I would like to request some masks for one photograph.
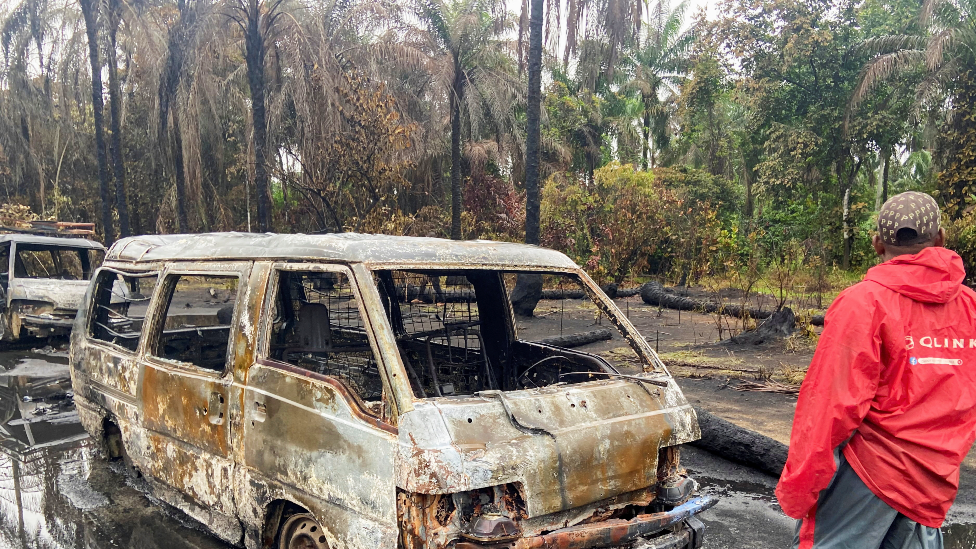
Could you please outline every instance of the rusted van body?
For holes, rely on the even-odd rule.
[[[100,243],[82,238],[69,238],[20,234],[0,234],[0,341],[14,341],[23,336],[47,337],[68,334],[72,328],[78,307],[84,296],[93,272],[103,260],[104,248]]]
[[[146,476],[161,499],[186,511],[227,541],[249,547],[457,549],[495,548],[700,547],[702,526],[693,515],[715,503],[712,498],[694,496],[696,486],[677,465],[677,446],[699,437],[696,417],[669,373],[625,317],[585,273],[562,253],[527,245],[368,235],[264,235],[226,233],[126,238],[114,244],[93,281],[72,335],[71,374],[82,424],[107,450]],[[593,313],[609,319],[630,347],[631,374],[603,356],[518,338],[508,294],[520,274],[576,290]]]

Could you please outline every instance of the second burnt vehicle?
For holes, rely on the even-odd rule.
[[[92,275],[103,259],[105,251],[102,244],[88,239],[13,233],[0,235],[0,341],[12,342],[26,336],[35,337],[65,336],[70,333],[78,307],[86,292]]]
[[[290,235],[222,233],[124,238],[113,245],[96,275],[72,335],[70,363],[80,421],[112,458],[122,459],[149,480],[159,498],[198,519],[224,540],[248,547],[362,549],[598,548],[691,549],[701,547],[703,527],[694,515],[716,503],[713,498],[695,496],[696,485],[678,465],[678,446],[700,437],[695,413],[662,363],[617,307],[579,267],[561,253],[528,245],[368,235]],[[631,349],[627,361],[519,337],[508,296],[518,275],[539,275],[545,287],[581,298],[571,304],[608,318]]]

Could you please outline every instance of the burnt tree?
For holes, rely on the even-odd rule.
[[[187,47],[191,43],[196,27],[196,11],[182,0],[177,3],[179,17],[169,30],[167,57],[158,92],[160,141],[170,144],[175,182],[177,223],[181,232],[190,232],[186,206],[185,164],[183,154],[182,131],[177,100],[179,87],[186,72],[187,58]],[[167,128],[172,128],[172,141],[167,134]],[[172,116],[172,125],[168,123]]]
[[[105,243],[110,244],[115,240],[114,235],[109,186],[109,175],[104,131],[101,68],[98,39],[98,5],[97,0],[79,0],[80,7],[85,21],[91,69],[91,80],[93,115],[99,182],[99,195],[101,203],[101,213]]]
[[[526,210],[525,243],[538,245],[540,241],[540,205],[539,188],[541,92],[542,54],[542,25],[544,0],[530,0],[528,71],[528,84],[526,114],[526,129],[527,127],[525,160],[526,172]],[[511,296],[514,311],[521,316],[532,316],[542,292],[542,284],[541,275],[527,274],[520,274]]]
[[[260,0],[232,0],[230,18],[237,23],[244,35],[244,51],[248,85],[251,97],[252,143],[254,166],[254,173],[253,177],[257,199],[258,230],[263,233],[271,229],[271,207],[266,160],[267,156],[267,124],[266,97],[268,84],[265,64],[268,46],[273,44],[277,20],[283,15],[281,8],[283,0],[272,0],[268,2]]]
[[[111,123],[111,149],[115,182],[116,204],[120,224],[119,237],[131,236],[125,186],[125,174],[122,144],[121,115],[121,91],[118,73],[117,50],[117,34],[121,18],[121,0],[109,0],[109,14],[107,59],[109,83],[109,92]]]

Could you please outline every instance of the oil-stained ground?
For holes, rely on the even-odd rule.
[[[0,351],[0,548],[23,549],[57,548],[126,549],[227,549],[227,545],[205,532],[199,524],[151,497],[144,482],[127,476],[121,464],[106,462],[79,424],[72,400],[66,353],[49,350],[21,350]],[[704,492],[722,497],[720,504],[701,516],[707,527],[706,549],[737,549],[787,547],[792,536],[793,522],[781,513],[772,494],[776,479],[692,448],[685,448],[681,460],[700,483]],[[976,525],[961,524],[975,519],[971,496],[949,515],[955,522],[946,528],[947,549],[976,549]]]

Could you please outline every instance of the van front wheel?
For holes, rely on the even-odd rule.
[[[329,549],[324,530],[312,515],[308,513],[298,513],[288,517],[284,522],[279,530],[278,541],[275,549]]]

